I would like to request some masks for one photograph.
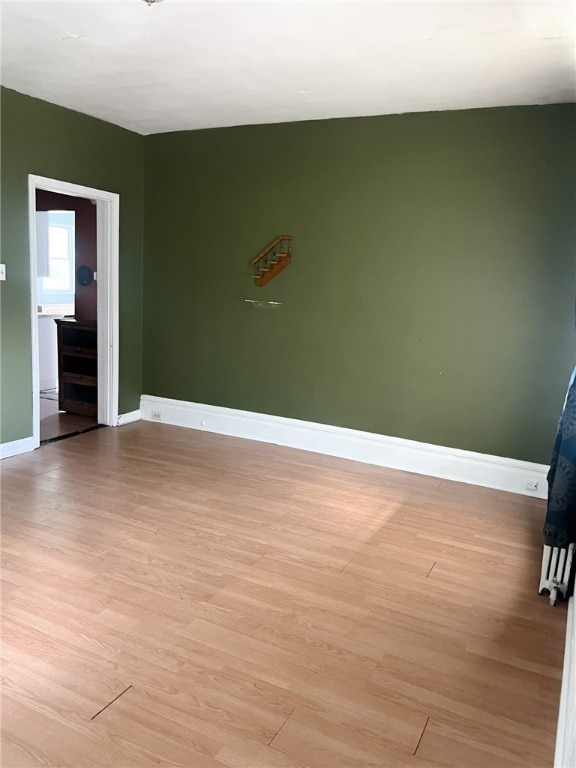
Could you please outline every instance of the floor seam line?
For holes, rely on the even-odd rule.
[[[100,714],[109,707],[116,701],[125,693],[132,688],[132,683],[107,704],[103,707],[94,715],[90,718],[92,722],[99,714]]]
[[[415,756],[417,752],[426,729],[430,719],[429,715],[427,718],[421,734],[413,754]]]
[[[269,742],[268,741],[268,746],[272,746],[272,743],[287,722],[294,713],[296,708],[294,707],[280,726],[277,731]]]

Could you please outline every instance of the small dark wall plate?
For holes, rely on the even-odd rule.
[[[80,285],[85,287],[90,285],[93,279],[93,273],[91,269],[87,266],[79,266],[76,271],[76,277],[77,281]]]

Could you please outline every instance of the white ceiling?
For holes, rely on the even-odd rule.
[[[149,7],[140,0],[79,0],[75,2],[2,0],[2,82],[6,87],[94,116],[144,134],[209,127],[438,110],[576,101],[575,48],[575,4],[569,2],[420,2],[236,2],[167,0]]]

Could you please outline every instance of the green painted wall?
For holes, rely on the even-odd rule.
[[[8,280],[1,285],[1,441],[28,437],[32,430],[27,175],[33,173],[117,192],[121,194],[120,321],[120,413],[137,409],[140,392],[334,424],[499,455],[546,462],[574,355],[573,315],[576,188],[576,105],[479,110],[220,129],[143,137],[80,114],[2,88],[2,261],[7,264]],[[249,259],[282,231],[295,235],[293,264],[265,288],[253,287]],[[146,181],[145,217],[144,370],[142,379],[142,271],[144,170]],[[282,301],[279,311],[254,310],[243,298]]]
[[[548,462],[554,431],[574,357],[574,278],[576,182],[576,104],[422,114],[246,127],[156,135],[145,141],[144,393],[310,420],[520,459]],[[294,234],[294,262],[265,288],[255,288],[250,277],[249,259],[279,233]],[[254,310],[243,298],[260,298],[284,303],[279,311]]]
[[[113,192],[120,193],[120,413],[138,409],[141,390],[142,276],[143,239],[142,224],[143,196],[143,137],[109,124],[3,88],[1,94],[1,190],[2,260],[7,266],[7,281],[1,284],[1,443],[28,437],[32,434],[32,399],[28,213],[28,174],[32,173]]]

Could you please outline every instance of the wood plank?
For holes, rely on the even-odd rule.
[[[3,542],[3,764],[10,768],[167,765],[192,767],[271,768],[358,766],[539,766],[552,764],[564,639],[565,605],[552,609],[537,593],[544,505],[538,500],[269,445],[140,421],[117,429],[100,429],[2,462]]]

